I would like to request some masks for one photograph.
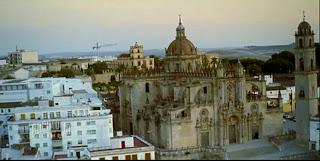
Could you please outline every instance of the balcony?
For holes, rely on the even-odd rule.
[[[62,139],[58,140],[52,140],[52,145],[53,149],[57,149],[55,150],[62,149],[63,148]]]
[[[21,143],[29,143],[30,142],[29,135],[30,134],[20,134],[20,139],[21,137],[20,142]]]
[[[30,130],[29,132],[29,129],[18,129],[18,133],[21,134],[29,134]]]

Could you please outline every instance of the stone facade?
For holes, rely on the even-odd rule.
[[[295,71],[296,105],[296,115],[297,137],[296,141],[300,144],[308,145],[310,136],[310,129],[309,131],[310,124],[309,119],[311,116],[315,116],[318,112],[318,103],[317,80],[317,74],[318,72],[316,68],[315,44],[314,41],[314,34],[309,23],[304,20],[298,25],[298,30],[295,34]]]
[[[136,42],[133,46],[131,46],[128,54],[121,54],[118,58],[111,63],[111,65],[114,64],[115,66],[122,65],[123,65],[128,68],[135,67],[139,70],[143,68],[148,69],[154,69],[154,58],[146,57],[144,56],[144,52],[143,47],[144,46],[140,45]]]
[[[278,106],[270,107],[267,106],[268,99],[266,96],[266,84],[264,80],[258,80],[245,77],[244,69],[240,62],[233,64],[219,64],[210,68],[204,68],[201,63],[199,54],[191,41],[187,41],[181,20],[177,29],[177,37],[169,46],[166,50],[165,65],[165,71],[125,72],[121,75],[122,83],[119,89],[120,109],[122,130],[128,134],[132,133],[141,136],[153,144],[159,149],[171,150],[192,147],[223,147],[224,145],[245,143],[253,139],[263,138],[268,136],[281,134],[282,130],[282,104],[278,102]],[[220,150],[214,148],[214,155]],[[277,100],[281,102],[281,97]]]

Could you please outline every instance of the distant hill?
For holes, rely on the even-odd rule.
[[[220,57],[225,58],[254,58],[258,59],[265,60],[269,59],[272,54],[282,51],[286,50],[289,51],[293,51],[293,44],[288,44],[290,45],[285,45],[263,46],[248,46],[244,47],[222,48],[200,48],[199,51],[209,53],[207,54],[214,53],[219,53]],[[98,54],[95,52],[61,52],[57,53],[53,53],[43,54],[39,55],[40,59],[50,59],[63,58],[70,57],[91,56],[95,56]],[[156,55],[161,57],[165,55],[165,53],[164,49],[145,49],[144,52],[146,56],[149,55]],[[123,53],[127,53],[129,51],[100,51],[98,56],[117,56]]]
[[[283,51],[288,51],[293,52],[294,44],[290,44],[288,45],[284,45],[264,46],[248,46],[244,47],[226,48],[219,48],[208,51],[208,53],[219,53],[220,57],[225,58],[254,58],[264,60],[266,60],[270,58],[272,54],[277,53]]]

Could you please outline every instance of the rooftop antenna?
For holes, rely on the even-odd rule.
[[[305,14],[305,11],[303,9],[303,21],[305,21],[305,16],[306,18]]]
[[[16,44],[16,51],[18,51],[18,48]]]

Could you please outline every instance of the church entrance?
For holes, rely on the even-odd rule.
[[[236,126],[234,125],[230,125],[229,128],[229,144],[233,144],[236,143]]]
[[[239,143],[238,135],[239,131],[238,132],[239,128],[238,130],[239,126],[238,128],[239,124],[239,120],[237,116],[233,116],[229,118],[229,124],[228,128],[230,129],[228,129],[229,135],[229,144],[232,144]]]
[[[259,139],[259,126],[252,126],[252,139]]]
[[[202,132],[201,135],[201,145],[202,147],[206,147],[209,146],[209,132]]]

